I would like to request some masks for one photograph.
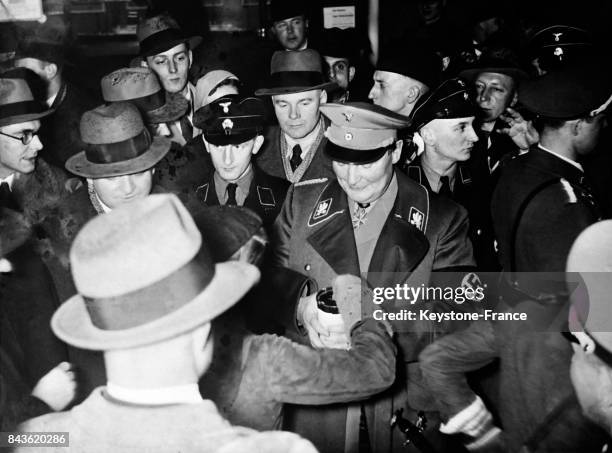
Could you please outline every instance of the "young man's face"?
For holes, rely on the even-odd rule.
[[[410,79],[402,75],[385,71],[376,71],[373,77],[374,83],[369,93],[368,97],[372,100],[374,104],[388,109],[394,112],[407,116],[412,110],[414,103],[410,104],[407,99],[408,91],[410,87]]]
[[[366,164],[361,164],[345,163],[333,160],[332,167],[340,185],[349,198],[359,203],[369,203],[375,201],[383,195],[389,184],[393,175],[393,165],[399,160],[401,153],[401,145],[391,152],[387,152],[378,160],[374,162]]]
[[[263,136],[259,135],[252,139],[243,143],[234,145],[214,145],[206,141],[206,148],[210,155],[216,171],[223,180],[230,182],[238,181],[247,171],[250,165],[252,156],[258,152],[263,143]]]
[[[479,140],[472,126],[474,117],[466,117],[468,118],[448,119],[437,119],[432,121],[425,127],[431,130],[434,145],[431,149],[441,158],[450,162],[457,162],[469,160],[474,143]]]
[[[327,99],[326,91],[320,90],[311,90],[303,92],[272,96],[272,100],[276,115],[281,129],[289,136],[294,139],[299,139],[304,137],[314,130],[319,120],[319,107],[321,103],[325,103]]]
[[[504,74],[485,72],[480,74],[475,81],[476,101],[482,113],[482,117],[483,121],[488,122],[495,121],[505,110],[505,109],[513,104],[515,99],[515,84],[513,78]]]
[[[108,207],[112,209],[134,200],[143,198],[150,194],[152,188],[153,168],[142,172],[127,175],[105,178],[99,178],[90,180],[93,184],[94,189],[100,200]]]
[[[178,93],[185,89],[188,81],[188,74],[192,60],[192,53],[184,42],[162,53],[146,58],[147,66],[156,73],[164,89],[170,93]]]
[[[306,42],[308,21],[302,16],[293,17],[273,23],[273,30],[281,46],[287,50],[299,50]]]
[[[346,91],[350,82],[353,80],[355,73],[355,67],[350,65],[349,60],[345,58],[339,58],[327,56],[323,56],[327,66],[327,72],[328,78],[331,82],[335,82],[341,89]]]
[[[38,131],[40,127],[40,121],[36,120],[27,122],[9,125],[0,127],[0,131],[18,138],[18,139],[0,135],[0,178],[4,178],[14,173],[28,174],[35,170],[37,156],[43,146],[37,135],[33,136],[31,141],[25,146],[20,139],[25,135],[29,133],[34,133]]]

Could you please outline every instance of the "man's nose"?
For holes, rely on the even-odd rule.
[[[35,135],[29,145],[31,150],[40,151],[42,148],[43,150],[43,145],[38,135]]]
[[[298,105],[291,105],[290,107],[289,114],[289,118],[292,119],[296,119],[300,118],[301,114],[300,115],[300,110]]]
[[[368,99],[375,99],[376,95],[376,87],[374,84],[368,94]]]
[[[360,177],[359,173],[359,169],[358,165],[348,164],[347,173],[347,181],[349,185],[353,185],[359,181]]]
[[[223,161],[225,165],[229,165],[232,163],[233,159],[231,148],[231,146],[226,146],[223,151]]]
[[[490,98],[490,90],[487,88],[483,88],[478,94],[478,102],[485,103],[489,102]]]
[[[121,177],[121,187],[124,193],[128,194],[133,192],[134,188],[135,188],[134,179],[133,175],[125,175]]]
[[[169,62],[169,72],[172,73],[176,73],[177,71],[177,66],[174,60],[170,59]]]

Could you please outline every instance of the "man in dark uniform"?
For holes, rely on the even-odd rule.
[[[469,235],[474,247],[474,253],[479,270],[486,271],[494,271],[499,267],[494,248],[494,239],[488,199],[486,189],[487,180],[482,180],[477,173],[474,174],[466,163],[478,138],[472,126],[477,111],[474,103],[470,100],[465,83],[460,79],[450,79],[419,100],[411,115],[412,122],[411,129],[420,135],[424,145],[424,151],[407,166],[406,171],[409,176],[433,192],[450,197],[467,209],[470,221]]]
[[[240,98],[236,96],[219,98],[196,112],[195,122],[203,131],[203,143],[206,151],[201,151],[209,153],[212,164],[203,169],[203,177],[193,191],[198,202],[210,205],[231,205],[244,206],[256,212],[262,219],[266,228],[270,228],[278,215],[290,184],[286,180],[268,175],[252,161],[252,157],[257,154],[264,142],[263,132],[264,112],[263,102],[256,98]]]
[[[402,142],[397,140],[397,130],[410,124],[406,118],[378,106],[348,103],[324,105],[321,110],[333,122],[326,134],[330,142],[325,150],[332,160],[337,179],[324,178],[300,182],[292,187],[276,224],[273,246],[273,263],[311,280],[311,291],[304,291],[274,268],[267,280],[277,285],[275,294],[282,293],[285,300],[278,302],[275,312],[287,330],[287,334],[316,347],[331,347],[338,344],[340,333],[325,323],[317,308],[315,289],[330,286],[335,276],[343,273],[366,277],[368,286],[381,288],[406,283],[412,286],[427,285],[433,280],[432,271],[473,266],[472,248],[467,237],[468,225],[466,212],[449,199],[433,194],[392,168],[401,156]],[[393,407],[410,407],[409,418],[417,417],[413,409],[427,409],[431,402],[419,382],[417,356],[421,347],[448,326],[398,320],[395,324],[404,362],[395,388],[366,404],[318,408],[302,407],[296,410],[290,427],[310,438],[322,452],[353,451],[370,442],[373,452],[400,451],[403,441],[398,432],[392,432],[389,424]],[[363,301],[356,301],[355,312],[367,316],[372,314],[373,306]],[[381,308],[392,311],[406,303],[392,299]],[[449,304],[434,304],[432,310],[449,308]],[[368,435],[360,428],[367,419]]]

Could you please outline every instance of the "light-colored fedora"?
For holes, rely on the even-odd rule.
[[[189,107],[189,103],[181,93],[167,93],[162,88],[156,75],[148,68],[121,68],[101,78],[101,86],[103,99],[108,102],[116,102],[127,101],[137,106],[147,122],[152,124],[156,124],[175,121],[184,115]]]
[[[135,106],[127,102],[117,102],[85,112],[81,118],[80,127],[81,140],[86,144],[86,150],[80,152],[68,159],[65,165],[67,170],[79,176],[90,178],[98,178],[118,176],[141,172],[153,167],[166,155],[170,148],[171,142],[167,137],[151,137],[143,122],[141,115]]]
[[[181,30],[176,20],[167,14],[161,14],[152,17],[146,18],[139,23],[137,29],[137,37],[140,47],[140,55],[144,57],[155,55],[170,49],[182,43],[187,43],[190,49],[197,47],[202,41],[202,37],[198,36],[186,37]]]
[[[322,60],[320,55],[316,50],[310,49],[305,50],[295,51],[284,50],[275,52],[272,57],[271,64],[271,76],[267,84],[268,87],[259,89],[254,93],[258,96],[277,95],[295,93],[319,89],[330,89],[337,85],[333,82],[327,82],[322,70]]]
[[[76,347],[97,350],[125,349],[150,344],[177,336],[210,321],[236,303],[258,280],[260,275],[257,267],[241,262],[229,262],[214,264],[202,237],[190,214],[174,194],[162,194],[149,196],[96,217],[86,224],[76,237],[70,252],[71,270],[78,293],[63,304],[56,312],[51,321],[52,329],[59,338]]]
[[[227,80],[232,80],[239,81],[238,77],[229,71],[223,70],[212,70],[199,78],[196,84],[195,91],[194,107],[196,110],[209,104],[219,98],[229,94],[229,93],[220,91],[211,94],[211,92],[221,84]],[[232,94],[239,94],[237,93],[230,93]]]
[[[23,68],[15,68],[0,74],[0,126],[15,124],[37,120],[54,112],[41,102],[35,99],[28,80],[32,80],[37,76],[30,70]]]

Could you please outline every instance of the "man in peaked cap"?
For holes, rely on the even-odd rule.
[[[385,52],[381,54],[373,77],[374,83],[368,96],[375,104],[405,116],[409,115],[419,98],[432,88],[438,85],[442,70],[442,61],[433,51],[422,49],[413,49],[415,53],[408,58],[402,52],[404,48],[398,44],[387,47]]]
[[[285,451],[316,452],[310,443],[290,433],[259,433],[243,428],[233,428],[219,413],[214,403],[201,397],[196,383],[210,366],[213,349],[210,322],[237,302],[259,278],[259,271],[252,265],[236,262],[213,263],[203,238],[185,207],[173,195],[155,195],[95,218],[84,227],[75,240],[71,250],[72,271],[79,293],[64,303],[53,317],[52,324],[55,333],[67,343],[82,348],[103,351],[108,377],[107,385],[97,389],[81,404],[69,411],[33,419],[19,426],[22,432],[41,431],[70,431],[70,448],[76,451],[165,451],[169,449],[186,452],[207,451]]]
[[[568,257],[567,274],[568,284],[575,285],[578,281],[578,287],[571,293],[572,306],[569,317],[569,329],[571,333],[566,337],[573,342],[574,352],[571,365],[571,379],[579,401],[585,415],[605,429],[612,437],[612,405],[610,400],[612,393],[612,312],[609,299],[612,265],[612,221],[607,220],[590,226],[580,234],[572,246]]]
[[[289,184],[286,180],[269,175],[259,168],[256,162],[252,162],[252,158],[260,151],[264,140],[263,134],[264,112],[263,102],[257,98],[244,98],[233,96],[221,98],[198,110],[195,119],[197,125],[203,132],[201,153],[208,153],[213,164],[202,170],[203,176],[194,188],[188,188],[189,193],[195,193],[196,202],[208,205],[225,205],[244,206],[256,212],[262,219],[266,228],[271,228],[283,204]]]
[[[332,122],[326,133],[329,142],[325,150],[332,160],[336,179],[324,179],[299,182],[292,187],[275,226],[272,255],[273,264],[312,278],[318,288],[326,288],[338,274],[364,275],[370,287],[391,287],[408,282],[416,286],[429,283],[435,270],[473,266],[472,248],[467,237],[468,225],[466,212],[451,200],[428,193],[426,189],[393,168],[402,151],[402,142],[397,140],[397,130],[411,124],[407,118],[378,106],[362,103],[326,104],[320,109]],[[406,407],[406,394],[402,391],[419,388],[416,357],[425,337],[433,331],[433,325],[414,325],[408,322],[399,322],[393,325],[397,332],[407,377],[388,395],[366,403],[361,417],[359,406],[328,408],[301,407],[296,410],[291,428],[311,439],[323,451],[357,451],[359,440],[359,420],[366,417],[372,451],[383,452],[400,450],[403,441],[398,431],[394,434],[389,426],[392,399],[397,407]],[[263,284],[278,285],[274,294],[284,294],[283,309],[277,312],[279,322],[295,337],[316,347],[325,347],[335,341],[340,333],[325,328],[319,318],[314,293],[306,296],[299,291],[286,291],[295,287],[290,276],[284,276],[274,268]],[[426,395],[420,393],[416,400],[409,398],[408,406],[418,409],[427,409]],[[365,301],[356,301],[356,312],[371,316],[373,306]],[[393,310],[393,300],[388,309]]]
[[[532,63],[536,68],[538,75],[542,75],[552,70],[557,70],[582,63],[587,59],[593,56],[595,49],[593,37],[587,31],[583,29],[566,25],[554,25],[543,28],[533,35],[529,44],[533,59]]]
[[[498,268],[494,247],[492,224],[490,219],[487,180],[480,180],[478,174],[473,172],[467,162],[478,138],[473,128],[473,122],[477,113],[476,107],[469,97],[466,85],[461,79],[449,79],[420,99],[411,114],[412,123],[411,128],[419,137],[424,146],[421,153],[406,167],[406,173],[430,191],[449,197],[465,207],[468,212],[470,223],[469,235],[474,247],[474,253],[479,271],[494,271]]]
[[[307,5],[305,1],[301,0],[273,0],[271,3],[271,17],[272,25],[271,30],[283,50],[305,50],[308,46],[308,30]]]
[[[194,128],[193,123],[195,88],[189,81],[189,73],[193,60],[192,50],[202,42],[202,38],[198,36],[187,37],[183,33],[174,19],[166,14],[145,18],[138,26],[137,35],[140,47],[140,56],[144,59],[143,64],[151,69],[158,77],[164,89],[169,93],[180,93],[189,103],[188,112],[173,124],[180,134],[173,135],[173,141],[183,145],[200,133]]]
[[[271,75],[266,88],[259,89],[254,93],[259,96],[271,96],[275,112],[279,125],[269,127],[266,132],[264,146],[257,161],[262,169],[273,176],[284,178],[293,183],[307,179],[333,176],[330,159],[323,153],[327,140],[323,133],[327,124],[320,113],[319,107],[327,101],[327,94],[325,90],[336,86],[331,82],[327,82],[322,71],[321,56],[315,50],[308,49],[300,51],[276,51],[271,59]]]

